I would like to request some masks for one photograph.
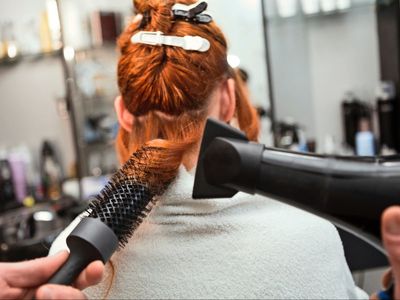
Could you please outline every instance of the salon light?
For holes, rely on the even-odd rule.
[[[48,23],[51,34],[54,49],[59,49],[61,46],[61,31],[60,18],[59,16],[57,2],[54,0],[47,0],[46,2],[46,6],[48,19]]]
[[[53,213],[52,213],[48,211],[39,211],[34,213],[33,217],[35,221],[42,221],[46,222],[51,221],[55,218],[54,217]]]
[[[303,13],[308,15],[311,14],[317,14],[319,11],[320,10],[319,5],[319,0],[301,0],[301,2]]]
[[[351,6],[351,0],[336,0],[336,6],[338,10],[346,10],[350,8]]]
[[[18,53],[18,49],[16,45],[13,43],[9,43],[8,47],[7,48],[7,54],[8,58],[12,59],[16,57]]]
[[[227,58],[228,64],[233,68],[235,68],[239,67],[239,66],[241,62],[239,57],[235,55],[228,55]]]
[[[326,13],[334,11],[336,8],[336,1],[334,0],[320,0],[320,2],[321,10]]]
[[[75,56],[75,52],[74,48],[70,47],[69,48],[68,46],[63,49],[63,54],[66,61],[70,61],[74,60]]]
[[[286,18],[295,16],[297,12],[297,0],[276,0],[277,8],[279,16],[283,18]]]

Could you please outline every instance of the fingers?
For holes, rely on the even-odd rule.
[[[35,287],[44,283],[55,273],[66,260],[68,256],[68,251],[63,251],[55,255],[33,260],[10,264],[8,264],[7,269],[7,276],[6,280],[9,286],[21,288]]]
[[[104,264],[100,261],[95,261],[88,265],[88,266],[79,276],[75,284],[76,288],[68,286],[56,285],[45,285],[39,288],[36,294],[36,299],[86,299],[86,296],[80,290],[96,284],[100,282],[102,278],[104,270]]]
[[[44,299],[42,300],[49,299],[87,299],[85,295],[79,290],[69,286],[55,285],[44,285],[37,290],[36,295],[36,299]]]
[[[382,236],[385,247],[388,253],[388,257],[392,267],[392,270],[395,281],[395,298],[398,299],[400,298],[400,207],[390,207],[383,213],[382,220]]]
[[[384,274],[382,278],[382,285],[384,289],[388,289],[392,283],[393,278],[392,269],[388,269]]]
[[[104,264],[100,261],[95,261],[88,265],[88,266],[79,276],[75,284],[75,286],[79,289],[83,289],[96,284],[100,282],[102,278],[104,270]]]
[[[380,300],[377,294],[375,293],[370,296],[369,300]]]

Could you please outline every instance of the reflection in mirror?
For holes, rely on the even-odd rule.
[[[269,117],[270,103],[268,93],[268,84],[265,53],[265,46],[263,32],[263,26],[261,1],[255,0],[229,0],[229,6],[226,1],[214,0],[208,0],[208,9],[225,34],[228,41],[229,53],[229,62],[232,67],[241,69],[243,77],[247,84],[251,100],[258,110],[261,118],[261,129],[260,142],[272,147],[273,141],[271,130],[271,123]]]
[[[354,154],[365,155],[375,155],[380,149],[374,145],[379,128],[374,109],[377,97],[376,92],[380,84],[379,47],[375,1],[367,0],[282,0],[264,1],[268,21],[267,32],[270,54],[271,77],[276,119],[276,136],[279,147],[303,151],[316,151],[320,153],[350,155]],[[383,87],[383,94],[391,88]]]

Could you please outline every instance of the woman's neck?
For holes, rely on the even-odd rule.
[[[200,143],[197,143],[196,146],[194,146],[186,151],[182,159],[182,163],[186,169],[188,171],[192,170],[197,164],[198,157],[200,150]]]

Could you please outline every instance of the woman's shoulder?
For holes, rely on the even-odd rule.
[[[259,262],[269,275],[276,274],[276,279],[285,282],[285,278],[291,278],[290,289],[305,291],[311,295],[338,295],[342,297],[363,298],[367,296],[355,286],[345,258],[342,242],[335,226],[327,220],[303,210],[262,196],[251,196],[242,194],[237,197],[243,201],[252,203],[255,208],[244,214],[243,226],[240,234],[241,238],[254,246],[248,249],[247,257],[263,257],[262,261]],[[301,297],[307,297],[303,293]],[[249,223],[246,228],[245,223]]]
[[[236,239],[252,244],[255,248],[249,249],[249,255],[256,257],[265,257],[267,252],[269,258],[279,259],[287,265],[296,270],[296,274],[307,277],[313,276],[307,273],[311,271],[315,274],[323,274],[337,270],[338,274],[349,273],[345,257],[342,242],[335,226],[327,220],[306,211],[266,197],[249,195],[240,193],[232,200],[235,204],[231,209],[236,210],[228,217],[232,222]]]
[[[341,246],[340,238],[335,227],[331,222],[316,215],[301,209],[270,198],[259,195],[255,196],[241,193],[236,196],[235,202],[239,203],[240,211],[240,217],[247,219],[247,221],[270,237],[277,235],[280,240],[285,239],[295,242],[303,242],[307,239],[307,245],[310,246],[310,241],[322,239],[326,245],[332,246],[332,244]]]

